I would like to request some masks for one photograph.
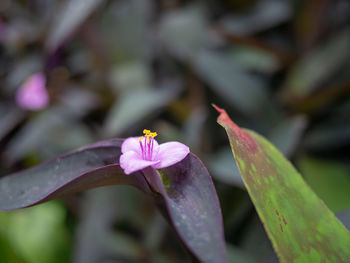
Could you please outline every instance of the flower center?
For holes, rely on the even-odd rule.
[[[151,132],[150,130],[144,129],[143,132],[144,134],[145,135],[139,138],[139,142],[142,154],[142,157],[143,159],[148,161],[152,161],[153,156],[154,137],[158,136],[156,132]]]

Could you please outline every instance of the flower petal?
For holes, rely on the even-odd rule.
[[[143,160],[137,152],[131,151],[130,151],[123,153],[120,157],[120,165],[123,170],[124,170],[125,174],[130,174],[134,172],[150,166],[152,166],[160,162],[161,161],[151,161]]]
[[[139,153],[141,157],[142,154],[139,140],[140,137],[131,137],[126,139],[125,139],[123,143],[122,142],[121,151],[123,153],[125,153],[129,151],[133,151]],[[155,139],[153,142],[153,149],[155,152],[159,146],[157,141]],[[144,139],[141,141],[144,142]]]
[[[125,139],[121,146],[121,152],[124,153],[129,152],[127,151],[132,151],[136,152],[141,153],[141,151],[139,143],[139,138],[141,137],[132,137]]]
[[[160,162],[152,166],[157,169],[164,168],[168,167],[183,160],[188,154],[190,152],[189,147],[179,142],[168,142],[159,145],[159,151],[157,156],[155,159],[160,161]]]

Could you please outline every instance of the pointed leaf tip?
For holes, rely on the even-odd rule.
[[[250,134],[243,130],[231,120],[227,113],[224,109],[220,108],[214,104],[211,105],[220,113],[220,114],[217,120],[217,121],[220,125],[224,127],[228,134],[229,133],[233,135],[231,136],[237,137],[239,142],[247,148],[252,154],[257,152],[258,150],[258,146],[256,142],[251,136]],[[235,143],[232,139],[231,143]]]
[[[279,257],[281,263],[312,262],[331,262],[348,263],[350,256],[350,233],[309,187],[289,161],[271,144],[261,136],[251,131],[241,129],[234,124],[224,111],[217,120],[226,130],[236,162],[249,194],[271,241]],[[247,134],[254,140],[258,150],[253,154],[246,144],[241,142],[240,132]]]
[[[223,113],[226,111],[224,109],[220,108],[216,105],[213,103],[211,104],[213,108],[214,107],[219,113]]]

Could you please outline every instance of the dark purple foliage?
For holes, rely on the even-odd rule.
[[[199,159],[191,153],[182,161],[170,167],[157,171],[150,167],[127,176],[118,165],[122,139],[114,139],[112,140],[99,142],[58,157],[30,169],[0,179],[0,210],[11,210],[30,206],[72,193],[100,186],[121,184],[134,186],[153,197],[158,207],[174,228],[186,247],[199,262],[227,262],[226,255],[221,210],[213,183],[207,170]]]

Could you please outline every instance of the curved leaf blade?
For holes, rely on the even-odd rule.
[[[197,157],[191,154],[182,161],[173,166],[160,170],[160,174],[152,168],[126,176],[118,163],[122,139],[114,139],[112,140],[99,142],[58,157],[35,167],[0,179],[0,210],[11,210],[30,206],[72,193],[100,186],[122,184],[132,185],[152,196],[159,208],[168,219],[191,254],[200,262],[227,262],[223,230],[222,217],[217,195],[212,181],[208,172],[205,167]]]
[[[226,129],[233,153],[246,187],[269,237],[282,263],[283,262],[348,262],[350,255],[350,234],[344,226],[324,204],[309,187],[288,160],[271,144],[265,139],[252,131],[240,129],[229,117],[225,110],[215,107],[220,113],[218,123]]]
[[[170,167],[162,169],[157,171],[153,169],[146,169],[144,174],[149,183],[154,190],[160,194],[156,199],[157,203],[161,210],[167,209],[168,219],[175,229],[177,233],[199,262],[217,263],[222,263],[227,262],[226,250],[224,237],[222,216],[219,201],[211,178],[207,170],[201,161],[194,154],[190,153],[184,160]]]
[[[117,163],[120,155],[121,139],[114,139],[112,140],[99,142],[76,150],[29,169],[5,177],[0,179],[0,210],[11,210],[30,206],[68,194],[100,186],[116,184],[131,184],[146,192],[149,190],[146,182],[141,173],[136,173],[131,176],[124,173]]]

